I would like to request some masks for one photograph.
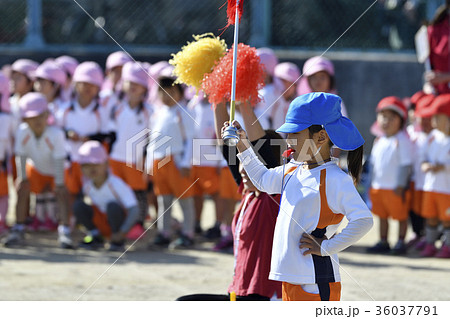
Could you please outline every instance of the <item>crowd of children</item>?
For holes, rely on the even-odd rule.
[[[165,60],[154,64],[136,62],[124,52],[119,51],[109,55],[104,72],[96,62],[89,61],[80,63],[72,57],[63,56],[40,63],[22,58],[3,68],[0,77],[0,231],[7,247],[23,242],[25,230],[58,230],[58,241],[63,248],[75,248],[71,233],[75,225],[82,225],[86,232],[81,247],[102,247],[104,238],[110,238],[110,250],[122,250],[126,239],[137,239],[144,233],[150,205],[156,207],[157,232],[152,244],[159,246],[192,247],[196,234],[203,233],[200,223],[205,195],[214,200],[217,223],[203,234],[210,239],[218,239],[216,250],[233,249],[232,223],[234,208],[242,197],[225,160],[216,156],[217,125],[214,121],[214,111],[204,95],[193,95],[186,87],[174,83],[172,68]],[[410,246],[421,251],[421,255],[450,258],[450,207],[449,112],[450,99],[447,93],[437,96],[421,92],[406,101],[395,97],[386,97],[376,106],[377,120],[371,131],[377,135],[370,158],[372,177],[370,195],[373,213],[380,217],[380,241],[368,252],[389,252],[404,254]],[[323,57],[314,57],[305,62],[302,78],[296,63],[280,62],[272,50],[262,47],[257,51],[266,72],[265,87],[259,92],[263,100],[253,109],[262,128],[276,130],[283,124],[290,104],[297,96],[313,92],[337,93],[333,62]],[[7,226],[8,194],[17,190],[18,198],[13,225]],[[389,218],[399,221],[398,241],[391,250],[388,240]],[[176,223],[170,212],[175,198],[182,208],[183,222]],[[409,219],[416,237],[409,242],[405,242]],[[236,119],[245,127],[244,113],[237,105]],[[15,190],[8,186],[8,175],[13,179]],[[434,247],[440,238],[443,245]],[[193,140],[205,141],[194,145]],[[347,112],[342,104],[343,116]]]

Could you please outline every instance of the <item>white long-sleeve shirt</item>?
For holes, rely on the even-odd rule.
[[[280,205],[280,210],[275,229],[272,253],[271,269],[269,279],[288,282],[294,284],[313,284],[325,282],[340,282],[339,263],[336,253],[346,248],[360,239],[369,231],[373,223],[371,213],[354,187],[352,178],[341,170],[333,161],[309,170],[302,168],[299,162],[292,161],[285,166],[284,171],[288,173],[284,179],[284,186],[282,190],[283,176],[283,166],[267,169],[257,157],[253,150],[250,148],[242,153],[237,155],[253,183],[259,190],[270,194],[281,193],[282,197]],[[313,234],[317,237],[327,236],[328,239],[323,241],[321,247],[322,256],[311,255],[303,256],[304,249],[299,249],[299,241],[303,233]],[[330,238],[336,231],[344,215],[350,223],[340,233]]]
[[[432,164],[439,164],[444,166],[444,169],[437,172],[432,172],[430,171],[425,173],[423,190],[429,192],[435,192],[445,194],[450,194],[450,137],[435,129],[430,133],[428,141],[426,143],[423,162],[428,162]]]
[[[163,105],[156,109],[151,120],[151,130],[149,140],[149,144],[147,148],[147,167],[152,167],[153,160],[159,160],[169,156],[173,156],[175,160],[175,164],[180,168],[190,168],[192,164],[192,146],[194,135],[193,125],[197,125],[192,118],[187,112],[186,109],[182,109],[177,105],[171,107]]]

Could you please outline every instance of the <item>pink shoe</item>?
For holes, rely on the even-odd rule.
[[[133,241],[138,239],[145,231],[145,230],[142,225],[138,224],[136,224],[131,228],[126,237],[128,239]]]
[[[450,258],[450,246],[443,244],[439,251],[438,252],[435,256],[435,257],[440,258]]]
[[[32,232],[36,232],[40,230],[43,223],[35,216],[34,216],[31,223],[27,225],[27,230]]]
[[[426,244],[426,240],[425,238],[421,238],[416,244],[414,247],[416,250],[421,251],[425,248]]]
[[[59,225],[51,220],[52,219],[46,218],[45,222],[40,225],[39,230],[44,231],[56,231]]]
[[[428,242],[425,246],[425,247],[420,254],[421,257],[434,257],[437,252],[437,250],[434,244],[428,244]]]

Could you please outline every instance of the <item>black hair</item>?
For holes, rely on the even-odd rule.
[[[436,25],[439,24],[449,17],[449,15],[448,11],[450,8],[450,0],[446,0],[446,3],[438,8],[430,24],[432,25]]]
[[[183,87],[179,84],[177,82],[176,84],[174,79],[169,77],[161,77],[158,81],[159,87],[160,85],[159,89],[163,89],[172,87],[176,87],[179,91],[182,97],[184,93]]]
[[[360,147],[354,150],[348,152],[347,159],[347,165],[349,172],[353,179],[355,184],[359,182],[361,175],[363,164],[363,144]],[[319,132],[324,128],[320,125],[313,125],[308,128],[310,137],[312,138],[312,135]],[[329,144],[330,142],[330,148],[333,144],[330,139]]]
[[[277,166],[281,165],[281,155],[285,147],[282,145],[275,143],[271,143],[271,149],[274,156],[277,162]],[[268,129],[269,130],[265,130],[265,134],[268,140],[270,141],[275,139],[284,140],[284,138],[274,130]]]

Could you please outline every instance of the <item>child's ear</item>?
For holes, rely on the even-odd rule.
[[[323,129],[317,133],[318,135],[318,141],[319,145],[321,145],[327,142],[328,142],[329,138],[327,132],[326,133],[325,129]]]

